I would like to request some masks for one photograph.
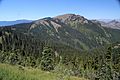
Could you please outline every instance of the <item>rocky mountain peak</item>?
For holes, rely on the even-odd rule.
[[[71,21],[76,21],[82,23],[80,24],[88,23],[88,20],[82,16],[74,14],[63,14],[65,15],[60,15],[53,18],[61,20],[63,22],[67,23]]]
[[[48,17],[41,19],[40,19],[36,21],[34,21],[33,25],[31,25],[30,29],[32,29],[38,27],[42,27],[46,26],[50,27],[54,27],[57,32],[58,32],[58,28],[62,27],[72,22],[78,23],[81,24],[88,24],[92,22],[89,20],[88,20],[82,16],[74,14],[63,14],[65,15],[61,15],[51,18],[52,17]]]

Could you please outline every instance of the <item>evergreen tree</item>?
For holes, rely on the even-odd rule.
[[[113,80],[112,71],[113,73],[112,68],[112,47],[111,46],[107,49],[107,53],[105,55],[105,62],[104,60],[98,71],[99,80]]]
[[[45,47],[43,50],[42,54],[41,65],[41,69],[45,71],[49,71],[54,69],[54,53],[52,49],[48,47]]]

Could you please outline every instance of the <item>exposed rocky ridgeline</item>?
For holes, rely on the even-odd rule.
[[[31,29],[37,27],[37,25],[44,26],[49,26],[49,27],[53,26],[56,30],[56,32],[58,28],[61,27],[65,26],[71,23],[71,22],[75,22],[81,24],[88,24],[91,22],[82,16],[73,14],[65,14],[63,15],[57,16],[52,18],[50,17],[45,18],[35,21],[33,25],[32,24]]]
[[[73,14],[64,14],[66,15],[62,15],[54,17],[56,19],[58,19],[67,24],[68,23],[74,21],[78,22],[82,24],[88,24],[89,22],[89,20],[88,20],[82,16]]]

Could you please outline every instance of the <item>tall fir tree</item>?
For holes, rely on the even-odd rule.
[[[48,47],[44,47],[42,54],[41,65],[41,69],[45,71],[49,71],[54,70],[54,53],[52,49]]]

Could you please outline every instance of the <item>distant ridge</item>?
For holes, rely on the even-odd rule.
[[[24,23],[29,23],[33,21],[31,20],[23,20],[25,19],[21,20],[11,21],[0,21],[0,26],[8,26],[17,24]]]
[[[102,19],[104,20],[100,19],[101,20],[97,19],[99,20],[91,20],[96,23],[100,23],[101,25],[101,26],[114,29],[120,29],[120,19],[113,19],[115,20],[107,19]]]

